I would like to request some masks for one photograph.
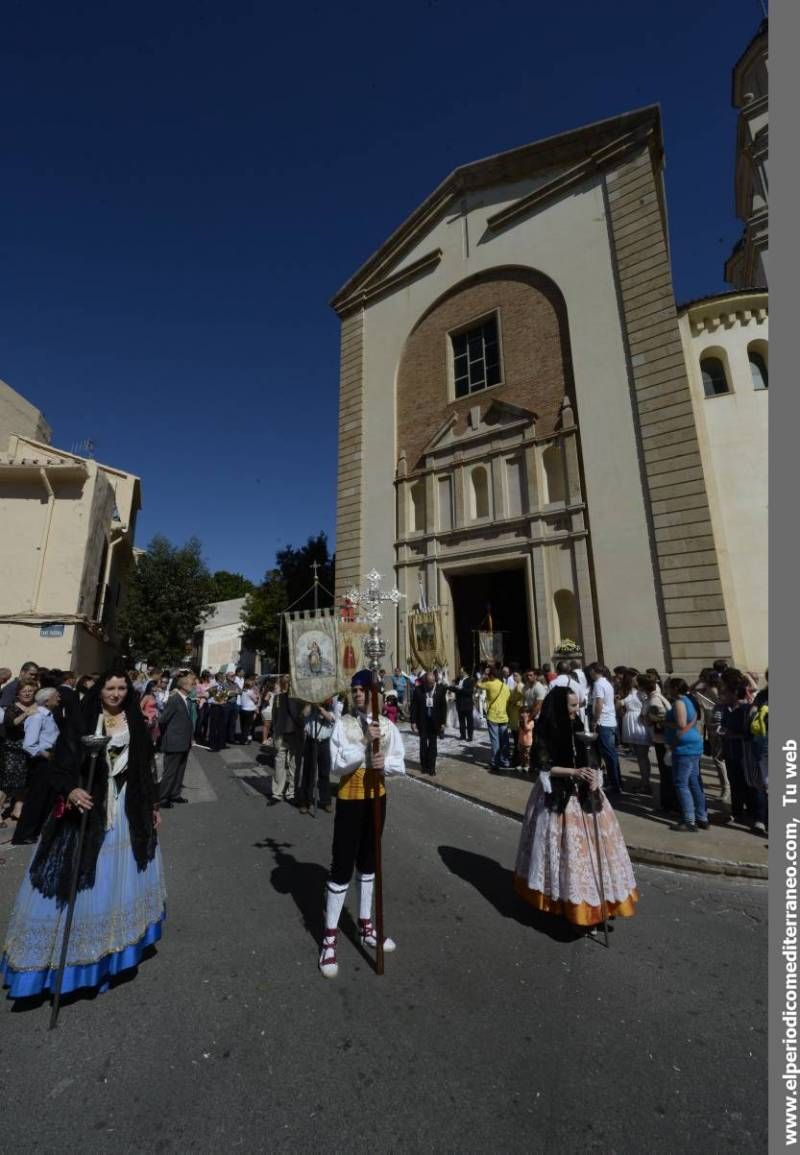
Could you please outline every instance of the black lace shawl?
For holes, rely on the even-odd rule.
[[[567,707],[568,688],[560,686],[550,690],[545,698],[535,725],[535,734],[531,757],[531,769],[538,773],[548,772],[554,767],[578,767],[583,764],[581,748],[575,737],[582,729],[579,718],[570,719]],[[581,779],[552,776],[551,781],[551,792],[545,796],[545,806],[562,815],[570,798],[577,793],[581,807],[588,811],[592,810],[589,785]]]
[[[126,778],[125,815],[129,825],[132,850],[139,870],[143,871],[156,854],[157,837],[153,822],[153,811],[157,798],[152,742],[148,738],[144,720],[130,692],[125,707],[130,739]],[[66,903],[77,851],[80,817],[74,809],[65,810],[60,816],[58,803],[45,823],[30,870],[31,884],[46,897],[55,897]],[[94,734],[101,708],[99,691],[88,695],[82,704],[82,731],[66,726],[56,744],[50,767],[50,779],[54,794],[65,801],[71,790],[78,786],[87,787],[89,760],[80,742],[81,734]],[[94,886],[98,856],[104,839],[108,772],[105,756],[101,755],[97,761],[92,789],[94,805],[88,816],[78,875],[78,890]]]

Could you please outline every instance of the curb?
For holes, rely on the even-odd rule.
[[[626,844],[631,860],[638,863],[697,873],[713,874],[718,876],[768,880],[768,867],[762,864],[720,859]],[[434,780],[414,769],[408,776],[423,785],[471,802],[500,815],[522,823],[523,815],[516,811],[487,800],[479,798]]]
[[[627,846],[631,860],[642,864],[664,866],[674,869],[732,877],[768,880],[768,867],[762,864],[743,862],[682,854],[678,852],[662,851],[644,847]]]

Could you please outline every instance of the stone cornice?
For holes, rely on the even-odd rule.
[[[575,187],[615,163],[619,163],[653,137],[654,129],[650,128],[627,133],[592,153],[578,164],[487,219],[487,228],[492,232],[501,231],[556,200]]]
[[[622,135],[645,128],[651,129],[661,149],[661,123],[659,106],[652,105],[597,122],[456,168],[388,238],[385,242],[356,272],[336,294],[329,303],[341,316],[346,302],[351,310],[361,294],[382,282],[391,268],[409,252],[446,208],[466,193],[482,188],[517,182],[559,164],[567,164],[585,156],[594,141],[596,152],[618,141]]]
[[[537,435],[533,432],[525,437],[524,433],[525,427],[533,429],[532,423],[520,421],[510,425],[497,427],[498,431],[487,431],[486,436],[480,433],[452,444],[426,451],[423,457],[434,459],[421,467],[395,476],[394,484],[398,485],[404,482],[413,482],[433,473],[440,473],[445,467],[454,469],[487,462],[494,458],[508,453],[510,449],[521,449],[531,446],[557,443],[560,439],[575,436],[578,431],[577,425],[557,430],[548,434]],[[511,430],[516,436],[486,449],[486,441],[501,441],[504,430]]]
[[[679,316],[687,316],[692,335],[696,336],[704,332],[712,334],[721,329],[729,329],[735,326],[745,326],[753,322],[760,325],[768,318],[768,294],[762,290],[751,290],[731,293],[709,298],[689,305],[679,310]]]
[[[545,521],[556,514],[537,514],[533,513],[491,522],[490,527],[496,531],[489,541],[485,536],[486,525],[466,525],[447,531],[436,531],[409,538],[395,539],[395,551],[423,544],[426,548],[426,554],[397,559],[396,566],[419,566],[431,556],[428,551],[431,545],[439,544],[448,552],[435,553],[437,563],[441,566],[469,557],[480,557],[485,554],[494,555],[503,546],[514,547],[524,543],[525,547],[545,546],[588,537],[588,529],[569,529],[543,534],[531,525],[524,539],[519,535],[503,540],[507,534],[525,527],[525,523]],[[587,507],[582,504],[569,506],[558,514],[563,517],[572,512],[582,512]]]
[[[443,256],[443,249],[437,248],[407,266],[354,294],[339,301],[335,308],[341,317],[356,309],[364,306],[426,274],[438,266]]]

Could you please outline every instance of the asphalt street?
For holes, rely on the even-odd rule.
[[[189,804],[165,814],[162,842],[170,892],[164,939],[136,977],[99,996],[67,999],[56,1032],[48,1032],[48,1006],[0,1003],[0,1149],[18,1152],[328,1151],[333,1152],[747,1152],[766,1148],[766,884],[636,868],[642,898],[636,919],[616,923],[610,948],[564,931],[559,921],[530,915],[514,898],[510,881],[520,823],[409,779],[391,781],[384,850],[386,929],[399,943],[381,978],[356,943],[354,916],[344,918],[339,978],[328,982],[316,969],[333,816],[304,817],[285,804],[268,807],[247,749],[219,755],[199,751],[190,779]],[[30,849],[4,850],[8,863],[0,869],[0,920],[4,925]]]

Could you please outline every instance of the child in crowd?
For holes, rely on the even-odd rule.
[[[533,742],[534,723],[530,708],[524,707],[520,710],[517,737],[517,766],[526,771],[529,767],[531,750]]]
[[[398,714],[397,695],[393,692],[386,695],[384,707],[382,712],[389,720],[393,724],[397,725]]]

